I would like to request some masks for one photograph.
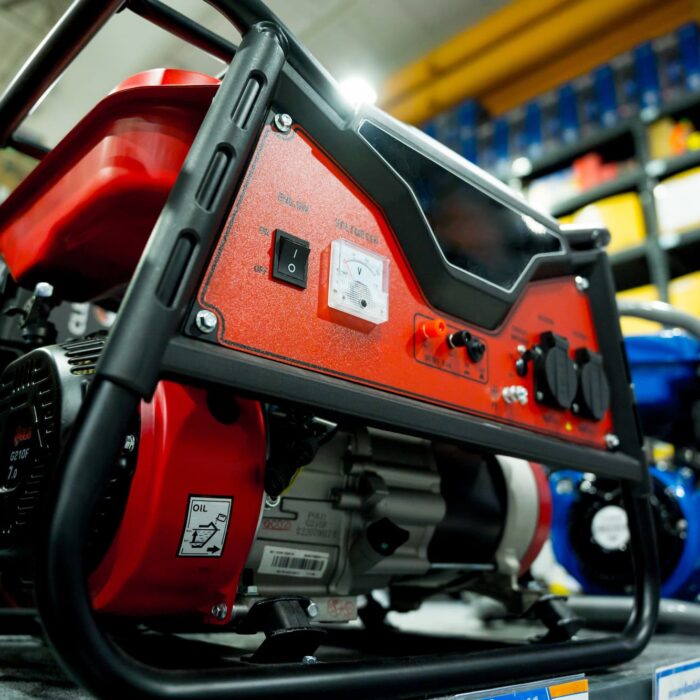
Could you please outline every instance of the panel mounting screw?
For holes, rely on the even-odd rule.
[[[44,282],[38,282],[35,287],[34,292],[34,296],[40,298],[49,298],[53,296],[54,291],[54,287],[50,283]]]
[[[576,276],[574,281],[576,288],[579,292],[584,292],[588,290],[590,286],[590,284],[587,278],[580,276]]]
[[[319,612],[318,607],[316,603],[312,601],[309,604],[306,610],[307,616],[312,619],[318,616]]]
[[[225,602],[221,602],[216,604],[212,607],[211,613],[213,617],[219,620],[225,620],[227,616],[228,610],[227,604]]]
[[[217,325],[217,319],[214,313],[206,309],[202,309],[197,312],[195,322],[197,329],[203,333],[210,333],[214,331]]]
[[[612,451],[617,449],[620,445],[620,441],[617,435],[611,433],[605,434],[605,444],[608,449]]]
[[[292,118],[289,114],[285,113],[277,113],[274,118],[274,125],[277,130],[282,133],[287,133],[290,131],[292,123]]]

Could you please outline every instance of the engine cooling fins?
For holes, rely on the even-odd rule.
[[[60,450],[75,419],[95,373],[95,369],[106,340],[106,333],[100,333],[31,351],[8,365],[0,377],[0,457],[7,466],[0,475],[0,548],[7,550],[29,549],[33,543],[39,518],[35,515],[47,493],[47,483],[56,469]],[[138,450],[139,420],[136,414],[122,449],[115,462],[113,472],[94,515],[87,550],[89,569],[94,568],[106,551],[119,524],[135,469]]]

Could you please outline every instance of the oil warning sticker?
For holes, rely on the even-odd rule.
[[[261,574],[283,575],[288,576],[321,579],[325,572],[329,559],[329,554],[325,552],[312,551],[270,546],[265,546],[258,571]]]
[[[178,554],[181,557],[218,557],[222,555],[231,513],[233,499],[229,497],[197,496],[189,496],[184,527]]]

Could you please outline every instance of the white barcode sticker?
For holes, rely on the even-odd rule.
[[[329,554],[324,552],[282,548],[274,546],[265,546],[258,571],[257,573],[312,578],[320,578],[324,575],[329,559]]]

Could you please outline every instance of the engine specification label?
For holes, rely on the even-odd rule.
[[[261,574],[280,575],[320,579],[324,574],[329,560],[329,553],[270,546],[265,546],[258,571]]]
[[[178,556],[185,557],[218,557],[222,555],[231,513],[233,499],[229,497],[199,496],[193,495],[189,497],[184,526]]]

